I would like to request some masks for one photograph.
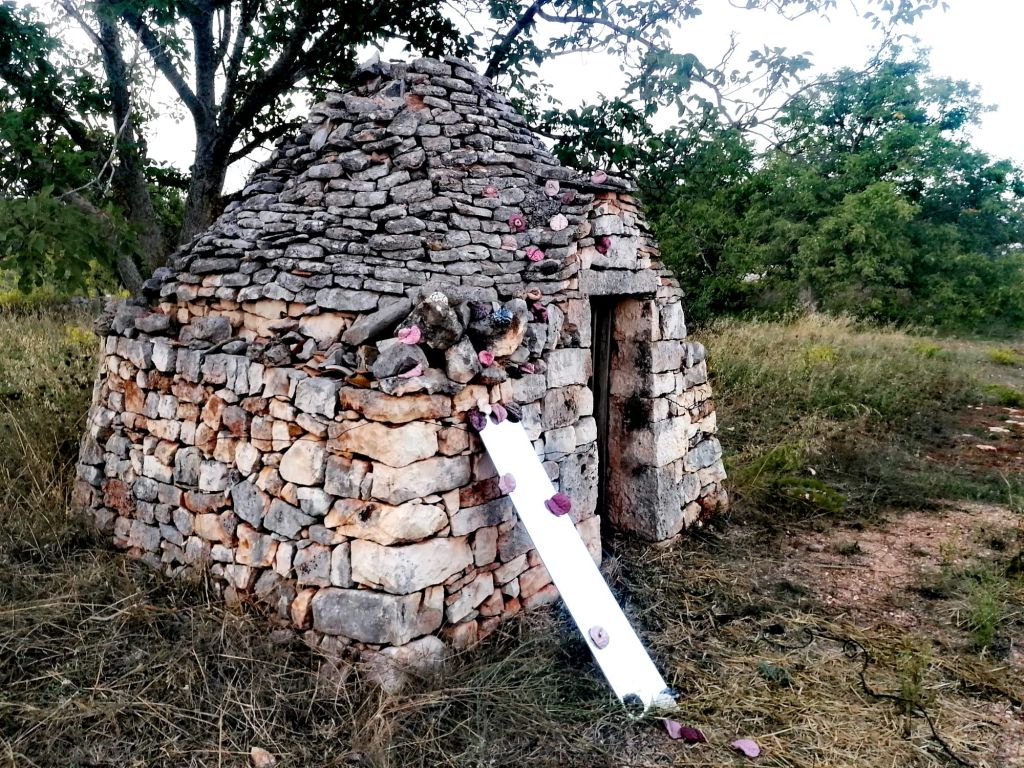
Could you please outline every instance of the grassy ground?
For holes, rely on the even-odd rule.
[[[0,548],[0,766],[245,766],[254,745],[271,751],[282,766],[711,766],[749,763],[727,747],[734,738],[755,738],[765,751],[758,764],[773,766],[1024,766],[1024,660],[1024,581],[1020,429],[1011,407],[1024,387],[1020,348],[974,342],[925,339],[811,317],[791,324],[725,323],[703,337],[710,351],[736,509],[709,529],[665,549],[612,541],[605,569],[668,680],[681,692],[680,720],[704,730],[710,742],[691,746],[668,740],[657,721],[631,721],[616,705],[567,619],[557,612],[512,621],[494,638],[453,660],[442,677],[390,698],[293,639],[269,634],[259,616],[228,610],[209,599],[202,583],[170,583],[110,550],[66,514],[70,471],[92,375],[92,342],[77,317],[26,313],[0,321]]]

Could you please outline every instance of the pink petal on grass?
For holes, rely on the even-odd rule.
[[[405,378],[403,379],[413,378],[422,375],[424,371],[422,364],[417,364],[415,367],[405,372],[397,375],[400,378]]]
[[[669,737],[675,740],[681,740],[688,744],[701,743],[706,743],[707,739],[701,730],[688,726],[683,725],[677,721],[666,718],[663,722]]]
[[[516,482],[514,477],[511,473],[506,473],[499,478],[498,488],[502,493],[507,494],[515,490],[516,486]]]
[[[591,178],[591,181],[596,184],[602,184],[606,182],[608,178],[608,174],[603,170],[599,170],[594,172]]]
[[[416,345],[421,339],[422,335],[421,331],[417,325],[413,325],[408,327],[400,329],[397,333],[397,337],[400,342],[407,345]]]
[[[486,367],[493,365],[495,358],[494,354],[489,350],[483,350],[478,353],[478,358],[480,363]]]
[[[743,753],[748,757],[755,758],[761,754],[761,750],[758,744],[754,741],[750,739],[740,739],[731,743],[731,745],[734,749]]]

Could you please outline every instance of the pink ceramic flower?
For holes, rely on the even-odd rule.
[[[508,225],[513,233],[524,232],[527,228],[527,223],[525,217],[521,214],[512,214],[508,220]]]
[[[596,241],[595,247],[598,252],[605,255],[610,249],[611,245],[610,237],[602,235],[597,238]]]
[[[499,424],[507,418],[507,410],[500,404],[496,403],[492,405],[491,419],[495,422]]]
[[[547,181],[546,181],[544,189],[547,196],[554,197],[558,195],[560,190],[560,183],[556,180],[552,179]]]
[[[495,358],[494,354],[489,350],[483,350],[478,353],[478,358],[481,364],[486,367],[493,365]]]
[[[567,228],[569,225],[568,219],[562,214],[557,214],[550,219],[549,224],[550,228],[554,231],[561,231]]]
[[[506,473],[499,478],[498,488],[502,493],[507,494],[515,490],[516,486],[516,482],[514,477],[511,473]]]
[[[591,176],[591,181],[596,184],[601,184],[605,183],[608,179],[608,174],[603,170],[598,170]]]
[[[528,259],[533,262],[537,262],[543,260],[545,256],[544,252],[536,246],[528,246],[525,252]]]
[[[528,362],[521,364],[520,369],[523,373],[531,374],[535,373],[536,369],[535,364]]]
[[[499,194],[499,190],[494,185],[490,185],[485,187],[483,191],[483,196],[489,198],[496,198]]]
[[[421,339],[422,335],[421,331],[417,325],[413,325],[408,327],[400,329],[397,333],[397,337],[400,342],[407,345],[416,345]]]

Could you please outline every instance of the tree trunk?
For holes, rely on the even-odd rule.
[[[192,168],[192,176],[186,206],[186,210],[179,240],[181,244],[187,243],[208,228],[221,211],[221,197],[226,171],[226,153],[219,151],[213,142],[197,141],[196,160]]]
[[[130,75],[125,62],[116,22],[101,11],[98,15],[102,55],[111,97],[118,164],[113,177],[114,188],[120,203],[126,208],[128,221],[135,229],[140,249],[150,273],[165,262],[166,254],[161,231],[144,172],[145,144],[137,130],[131,102],[129,86]],[[122,261],[122,254],[118,254],[118,262]],[[129,290],[136,291],[126,285]]]

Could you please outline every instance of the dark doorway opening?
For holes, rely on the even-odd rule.
[[[594,398],[594,415],[597,431],[598,465],[598,489],[597,510],[602,519],[603,538],[608,539],[608,525],[609,441],[609,418],[611,361],[613,352],[614,318],[617,299],[609,296],[591,299],[591,335],[593,374],[591,388]]]

